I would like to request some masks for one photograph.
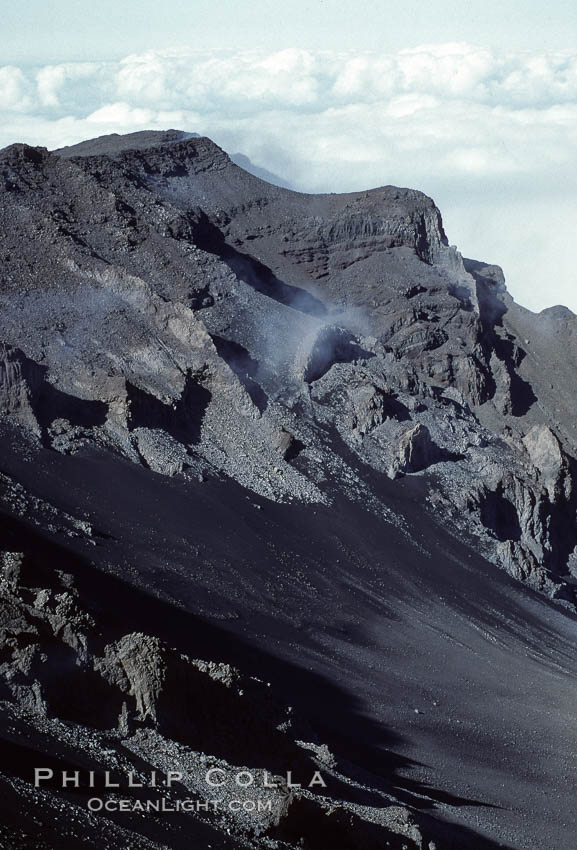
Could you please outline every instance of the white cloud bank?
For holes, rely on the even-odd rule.
[[[448,236],[464,254],[503,265],[513,295],[532,310],[562,302],[577,311],[573,249],[577,225],[577,51],[505,54],[463,44],[433,45],[387,54],[290,49],[278,52],[165,50],[130,56],[118,63],[78,62],[32,68],[0,67],[0,146],[19,141],[55,147],[106,133],[173,127],[208,135],[231,153],[240,152],[306,191],[345,191],[391,183],[419,188],[433,196],[443,212]]]

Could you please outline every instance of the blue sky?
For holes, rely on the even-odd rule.
[[[431,195],[441,208],[449,238],[466,255],[503,265],[511,294],[532,310],[562,302],[577,312],[573,251],[577,217],[577,4],[558,0],[546,6],[525,2],[379,2],[330,0],[183,2],[52,0],[4,7],[0,48],[0,146],[18,141],[55,147],[106,133],[174,127],[208,135],[231,153],[241,152],[304,191],[347,191],[390,183],[418,188]]]

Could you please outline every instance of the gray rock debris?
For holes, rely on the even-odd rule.
[[[261,181],[234,165],[211,141],[172,131],[166,135],[113,136],[55,152],[18,145],[2,150],[1,227],[7,260],[1,270],[0,414],[63,454],[98,445],[165,475],[225,475],[271,501],[329,502],[336,488],[371,505],[380,499],[373,485],[360,484],[352,460],[333,443],[335,433],[364,464],[394,479],[404,475],[427,476],[447,526],[458,535],[473,527],[487,554],[513,574],[556,594],[573,570],[575,503],[573,483],[577,440],[573,419],[576,376],[561,363],[563,349],[577,354],[577,323],[570,311],[555,308],[536,318],[511,302],[499,267],[463,258],[447,241],[438,209],[423,193],[389,186],[347,195],[302,195]],[[559,361],[560,379],[549,367]]]

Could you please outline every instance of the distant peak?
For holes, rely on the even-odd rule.
[[[544,318],[549,318],[555,320],[571,320],[575,318],[575,313],[565,306],[561,305],[556,305],[543,309],[539,314]]]

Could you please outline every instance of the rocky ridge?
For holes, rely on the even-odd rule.
[[[390,186],[346,195],[304,195],[265,183],[239,168],[211,140],[171,131],[107,137],[55,152],[16,144],[0,152],[0,419],[7,444],[15,433],[31,459],[48,450],[73,458],[97,451],[178,482],[236,482],[256,502],[329,507],[343,498],[409,535],[406,524],[389,502],[389,487],[413,478],[433,520],[522,582],[572,610],[577,564],[574,374],[561,352],[577,353],[575,316],[559,307],[535,317],[512,302],[499,267],[465,259],[448,242],[434,201],[419,192]],[[128,766],[184,764],[189,792],[201,793],[195,766],[200,758],[230,774],[244,766],[275,769],[284,762],[325,769],[349,790],[338,802],[281,786],[272,820],[196,818],[215,846],[310,847],[356,847],[474,847],[378,789],[378,782],[332,756],[323,741],[271,699],[265,683],[213,658],[198,658],[169,644],[141,620],[127,625],[114,613],[107,621],[68,571],[51,567],[14,532],[2,543],[1,681],[15,741],[27,723],[43,736],[84,735],[101,770],[109,758]],[[89,547],[99,544],[89,521],[40,500],[5,474],[3,503],[20,522]],[[191,828],[186,820],[161,845],[148,827],[130,838],[107,835],[113,846],[180,846],[177,831]],[[252,749],[238,743],[250,731]]]
[[[530,340],[514,331],[519,316],[530,323],[530,314],[510,302],[500,268],[464,260],[449,246],[435,204],[419,192],[388,187],[350,195],[306,196],[267,184],[239,169],[212,141],[169,133],[111,137],[53,153],[16,144],[2,153],[4,192],[0,405],[4,416],[25,426],[43,442],[65,453],[93,441],[165,475],[228,475],[268,499],[330,500],[323,483],[327,475],[349,487],[352,473],[326,440],[332,428],[366,464],[390,476],[426,472],[431,482],[431,504],[464,530],[474,528],[488,556],[534,587],[571,601],[576,541],[568,529],[574,525],[574,428],[566,409],[540,403],[541,391],[567,392],[550,384],[547,359],[536,366]],[[573,314],[564,313],[554,330],[574,335]],[[368,500],[379,498],[358,480],[353,487]],[[533,361],[533,371],[525,378],[526,360]]]

